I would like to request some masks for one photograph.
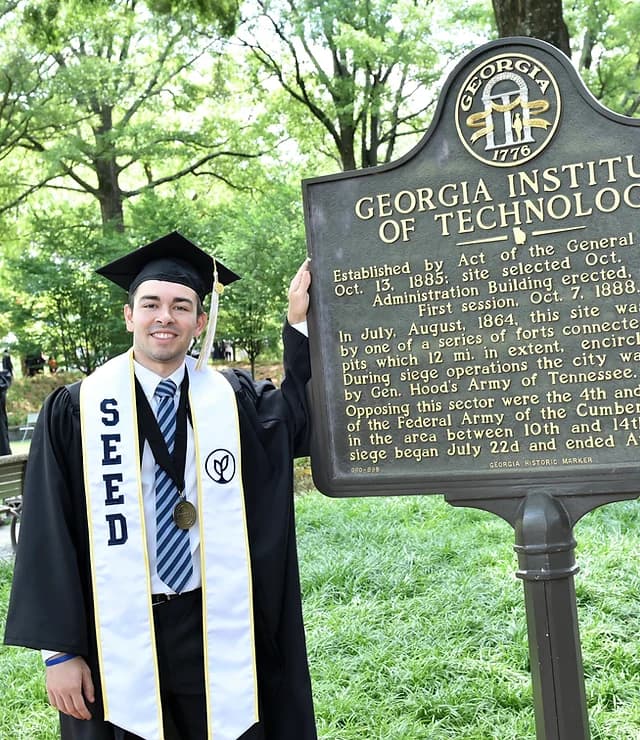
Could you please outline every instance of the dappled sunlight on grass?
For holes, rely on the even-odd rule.
[[[512,528],[496,516],[474,509],[453,509],[440,496],[348,499],[334,500],[313,492],[297,500],[299,537],[306,622],[320,737],[326,740],[461,740],[521,740],[536,737],[523,588],[514,571],[518,568]],[[614,740],[640,739],[640,712],[637,706],[638,645],[637,586],[640,567],[628,562],[635,550],[635,503],[628,503],[619,511],[586,518],[577,531],[579,564],[583,560],[586,571],[576,577],[592,736]],[[606,546],[613,534],[614,548]]]

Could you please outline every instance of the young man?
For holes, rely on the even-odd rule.
[[[301,609],[292,495],[293,457],[306,453],[309,425],[305,386],[310,376],[306,320],[310,274],[305,262],[290,284],[287,321],[283,330],[285,378],[279,391],[269,382],[254,383],[245,372],[218,373],[186,356],[193,342],[206,328],[202,300],[214,288],[238,278],[175,231],[97,271],[130,292],[123,318],[134,339],[131,351],[108,362],[81,382],[55,391],[46,401],[33,436],[26,475],[21,531],[5,637],[7,643],[44,650],[49,700],[59,710],[63,740],[143,738],[147,740],[315,740],[316,736]]]

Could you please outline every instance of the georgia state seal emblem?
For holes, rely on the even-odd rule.
[[[550,71],[536,59],[520,53],[503,53],[486,60],[476,66],[462,83],[456,102],[456,126],[459,137],[469,152],[480,161],[496,167],[507,167],[519,165],[532,159],[549,144],[557,128],[560,117],[561,104],[558,86]]]

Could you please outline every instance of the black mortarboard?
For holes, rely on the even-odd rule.
[[[178,232],[174,231],[98,269],[97,273],[130,292],[134,291],[145,280],[158,280],[177,283],[190,287],[199,295],[202,301],[212,291],[214,284],[214,271],[217,272],[217,282],[225,286],[239,279],[239,276],[214,259]]]

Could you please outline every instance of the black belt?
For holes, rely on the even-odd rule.
[[[167,593],[152,594],[151,597],[152,606],[154,606],[171,601],[172,600],[184,596],[192,595],[201,591],[201,588],[196,589],[180,593],[176,593],[166,594]]]

